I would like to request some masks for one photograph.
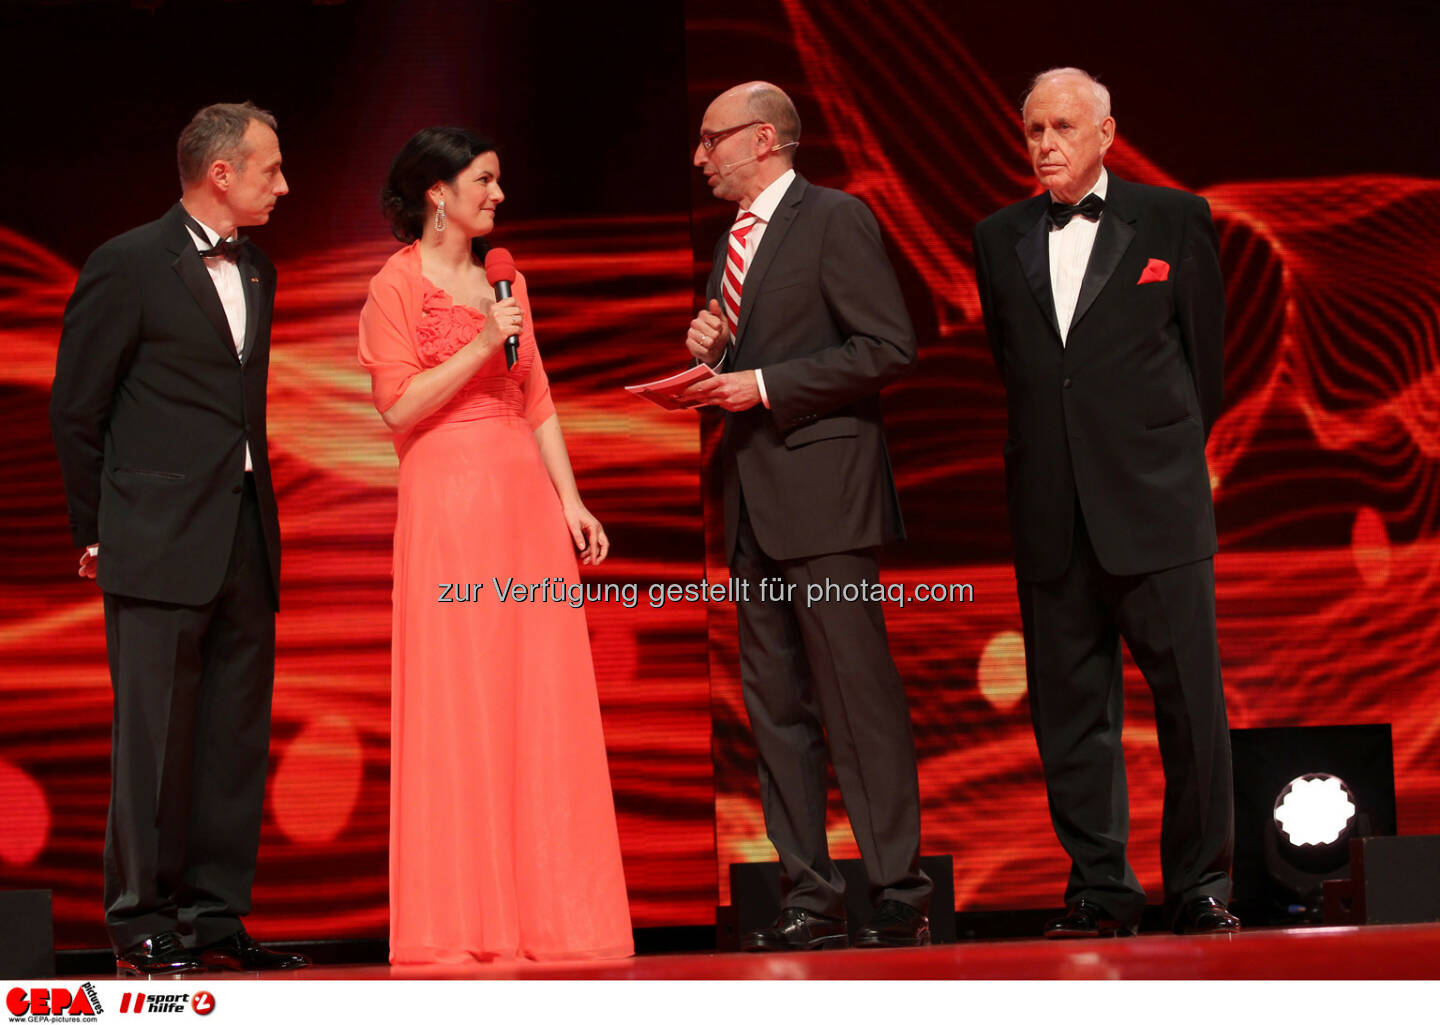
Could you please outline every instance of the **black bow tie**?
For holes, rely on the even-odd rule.
[[[1052,225],[1057,229],[1064,228],[1074,216],[1078,215],[1091,220],[1098,220],[1104,208],[1104,200],[1093,192],[1076,204],[1068,204],[1052,201],[1049,207],[1047,215]]]
[[[247,240],[245,236],[238,236],[232,240],[221,239],[209,248],[199,249],[199,255],[203,258],[210,258],[237,259]],[[191,216],[182,209],[182,216],[185,223],[200,241],[207,241],[210,234]]]
[[[227,259],[237,259],[247,240],[245,236],[238,236],[232,240],[220,240],[214,246],[199,251],[199,255],[203,258],[217,257]]]

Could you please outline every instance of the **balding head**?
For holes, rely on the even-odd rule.
[[[754,81],[735,86],[720,94],[707,108],[700,127],[701,142],[696,148],[693,162],[707,176],[707,182],[717,197],[747,205],[768,185],[790,169],[800,134],[800,119],[794,104],[782,90],[769,82]]]
[[[1077,203],[1095,186],[1102,170],[1104,157],[1114,140],[1116,122],[1109,114],[1109,93],[1085,72],[1070,67],[1045,71],[1037,76],[1023,104],[1023,123],[1028,151],[1038,182],[1062,203]]]
[[[798,144],[801,132],[801,123],[797,109],[786,93],[771,83],[756,80],[738,87],[745,97],[747,113],[754,119],[774,125],[777,147],[786,144]],[[788,150],[793,153],[793,145]]]
[[[1042,84],[1051,83],[1079,86],[1081,95],[1085,96],[1091,106],[1095,124],[1099,124],[1112,115],[1109,90],[1085,70],[1074,67],[1056,67],[1041,72],[1032,79],[1021,104],[1021,112],[1023,121],[1031,97]]]

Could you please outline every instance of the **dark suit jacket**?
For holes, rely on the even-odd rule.
[[[1005,447],[1007,490],[1018,579],[1033,581],[1055,579],[1069,562],[1077,497],[1096,554],[1105,570],[1121,576],[1151,572],[1210,557],[1217,548],[1205,444],[1222,402],[1224,293],[1216,236],[1206,200],[1185,192],[1124,182],[1110,173],[1106,201],[1066,344],[1061,343],[1050,284],[1045,193],[1002,210],[978,224],[974,237],[978,284],[989,341],[1008,396],[1008,437]],[[1138,284],[1150,260],[1168,263],[1168,280]]]
[[[762,369],[770,405],[726,415],[722,454],[727,558],[734,553],[742,486],[749,519],[762,549],[772,558],[786,560],[873,547],[905,536],[882,428],[879,390],[915,364],[915,335],[875,219],[863,202],[843,192],[812,185],[797,174],[775,211],[745,277],[735,350],[725,370]],[[728,232],[718,241],[706,298],[719,298]]]
[[[65,483],[73,539],[77,545],[101,543],[98,582],[107,593],[194,606],[212,600],[224,580],[242,500],[245,442],[249,441],[273,588],[279,592],[280,535],[265,434],[269,336],[275,289],[275,267],[251,244],[238,260],[248,302],[244,359],[237,358],[224,308],[176,204],[165,216],[104,243],[86,262],[66,310],[51,401],[51,425]]]

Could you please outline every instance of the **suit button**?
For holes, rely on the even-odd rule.
[[[243,486],[237,485],[232,488],[232,493],[239,494],[243,492]]]
[[[1063,382],[1063,387],[1067,389],[1072,388],[1072,379],[1067,377]]]

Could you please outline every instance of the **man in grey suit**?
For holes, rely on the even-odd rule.
[[[916,339],[873,214],[854,196],[810,184],[792,169],[801,126],[791,99],[772,84],[755,81],[731,88],[711,103],[704,116],[694,159],[716,197],[739,204],[737,222],[717,242],[705,309],[698,312],[686,338],[691,355],[723,372],[687,391],[688,399],[726,411],[720,461],[724,478],[725,544],[733,578],[748,581],[750,600],[738,604],[742,688],[756,743],[766,830],[780,857],[785,894],[781,915],[771,927],[744,936],[741,946],[752,951],[819,949],[847,945],[843,882],[828,852],[825,832],[827,746],[868,875],[875,915],[856,935],[856,946],[910,946],[929,942],[928,903],[933,885],[919,867],[920,812],[915,751],[906,694],[889,652],[881,605],[865,601],[808,601],[807,586],[876,583],[878,546],[905,536],[881,424],[879,391],[915,364]],[[776,600],[777,580],[791,593]]]

